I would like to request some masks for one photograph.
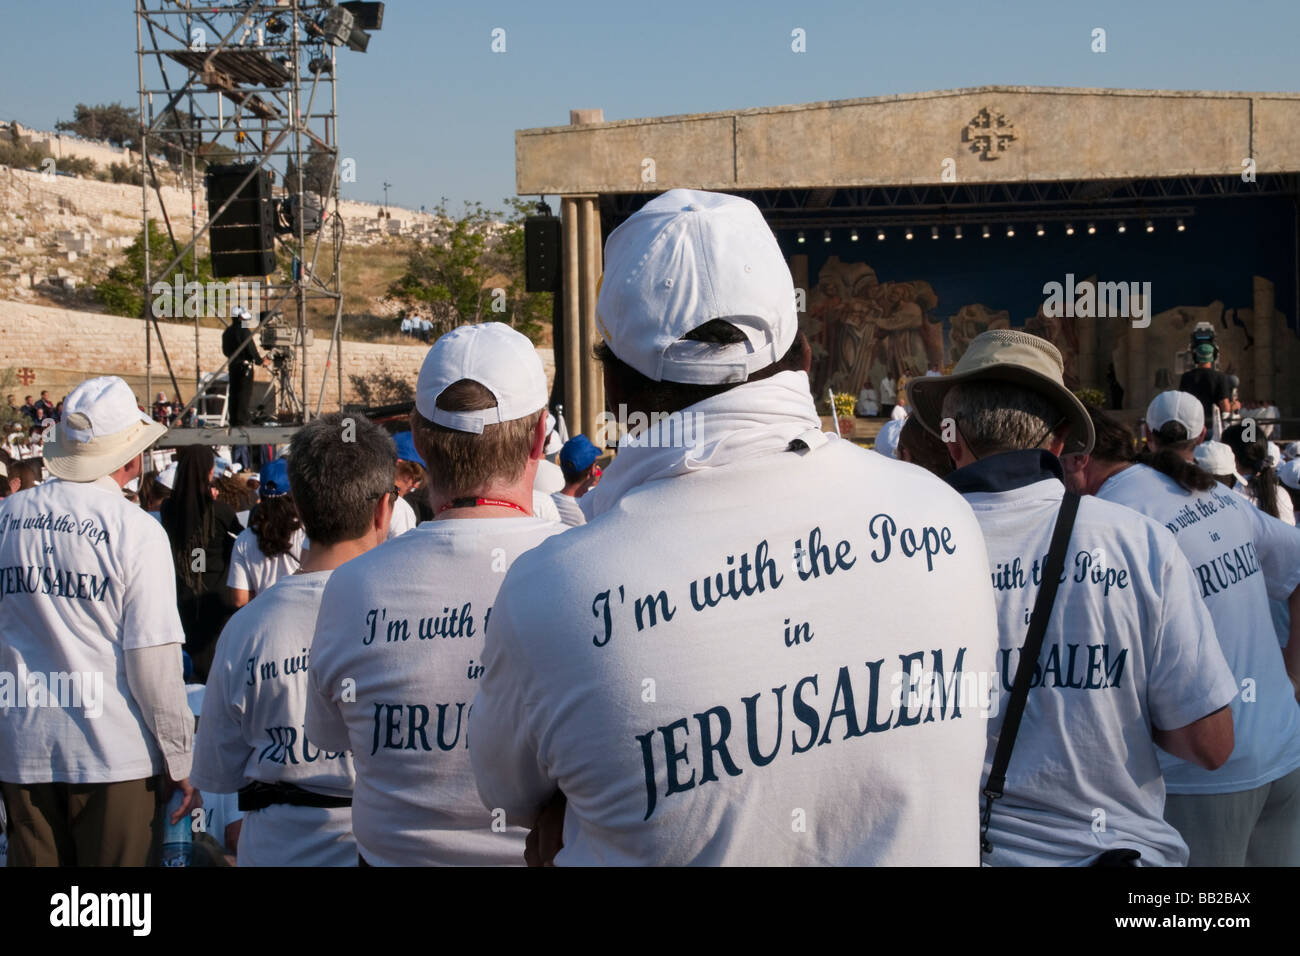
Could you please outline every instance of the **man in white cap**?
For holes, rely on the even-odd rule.
[[[1206,440],[1194,448],[1194,461],[1197,466],[1207,473],[1213,476],[1228,488],[1232,488],[1240,481],[1236,468],[1236,461],[1232,449],[1220,441]]]
[[[193,727],[182,678],[181,631],[169,543],[161,525],[123,498],[121,488],[141,474],[141,454],[166,430],[139,410],[128,386],[118,377],[101,377],[81,383],[66,399],[63,419],[45,450],[46,465],[55,478],[5,501],[0,510],[0,777],[8,810],[11,865],[148,865],[159,845],[164,805],[173,788],[185,792],[173,823],[199,804],[197,792],[189,783]]]
[[[434,518],[337,569],[326,586],[312,650],[306,732],[316,746],[353,752],[357,777],[351,812],[361,862],[367,865],[523,864],[525,831],[507,824],[505,812],[479,802],[470,761],[469,711],[484,671],[484,635],[496,627],[494,606],[505,572],[519,556],[564,527],[532,516],[534,476],[545,442],[546,379],[539,357],[527,338],[502,323],[487,323],[455,329],[434,343],[420,370],[411,422],[415,445],[427,465]]]
[[[304,727],[309,690],[308,663],[315,655],[313,640],[323,592],[336,568],[387,540],[396,454],[393,441],[382,428],[363,418],[349,419],[337,413],[313,420],[294,435],[290,448],[286,467],[268,467],[270,486],[286,480],[311,543],[297,572],[285,575],[230,619],[222,633],[204,695],[193,780],[203,791],[240,794],[239,807],[244,813],[238,856],[240,866],[357,866],[350,807],[355,773],[348,745],[326,746]]]
[[[1236,744],[1227,762],[1213,773],[1177,752],[1160,756],[1168,794],[1165,815],[1187,841],[1192,866],[1300,865],[1300,710],[1296,704],[1296,682],[1300,677],[1300,531],[1268,516],[1193,464],[1194,448],[1205,436],[1205,419],[1201,401],[1185,392],[1165,391],[1148,405],[1144,429],[1150,455],[1137,462],[1131,446],[1116,442],[1106,449],[1097,449],[1076,469],[1079,489],[1147,515],[1173,533],[1195,574],[1196,592],[1210,611],[1219,643],[1238,690],[1231,704]],[[1286,601],[1291,615],[1287,652],[1279,650],[1268,601]]]
[[[481,797],[516,822],[563,819],[563,845],[555,864],[976,864],[977,798],[984,730],[977,693],[957,693],[993,668],[996,625],[980,533],[969,508],[938,479],[822,432],[808,381],[809,343],[798,331],[793,281],[774,237],[753,202],[717,193],[673,190],[652,200],[610,234],[596,318],[608,405],[646,426],[625,438],[600,483],[578,501],[589,520],[522,556],[506,577],[485,642],[486,671],[471,717],[472,757]],[[551,858],[559,834],[545,825],[537,835],[540,863]],[[890,595],[864,616],[862,602],[869,593]]]
[[[1059,455],[1086,455],[1096,439],[1089,412],[1064,384],[1061,354],[1049,341],[1018,330],[989,330],[975,337],[950,375],[915,378],[909,385],[915,417],[945,443],[956,468],[945,479],[970,502],[984,532],[1000,620],[998,675],[1002,710],[988,725],[988,788],[1002,795],[984,798],[988,822],[986,860],[992,865],[1184,865],[1188,847],[1163,817],[1165,794],[1160,782],[1159,750],[1172,751],[1211,769],[1226,760],[1233,744],[1229,701],[1236,691],[1190,569],[1169,532],[1113,504],[1068,493]],[[1010,719],[1016,678],[1023,666],[1030,670],[1022,720]],[[1044,579],[1060,582],[1050,604],[1038,605]],[[1035,655],[1024,656],[1036,619],[1043,637]],[[1008,764],[994,772],[999,748],[1012,745]]]

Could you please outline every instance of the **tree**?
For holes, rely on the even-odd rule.
[[[125,108],[119,101],[111,104],[90,106],[79,102],[75,108],[73,120],[56,122],[56,130],[66,132],[88,139],[106,141],[120,147],[133,148],[138,144],[139,122],[138,110]]]
[[[144,228],[127,250],[125,262],[110,269],[107,278],[95,286],[96,295],[111,314],[130,317],[141,317],[145,316],[144,283]],[[191,268],[189,255],[164,277],[157,271],[174,257],[172,242],[153,218],[147,222],[152,275],[151,283],[164,282],[170,286],[179,275],[182,284],[193,281],[207,283],[212,279],[210,258],[205,256],[199,259],[197,276],[186,271]]]
[[[392,370],[385,361],[381,359],[377,370],[368,375],[349,374],[349,379],[361,404],[371,407],[401,403],[414,400],[414,388],[409,378]]]
[[[497,321],[508,324],[536,342],[551,317],[551,294],[524,292],[524,219],[532,210],[532,204],[518,199],[506,199],[513,213],[503,225],[501,213],[485,209],[481,203],[466,203],[463,215],[456,219],[448,213],[445,198],[433,212],[447,227],[444,241],[417,247],[410,255],[406,273],[389,287],[389,296],[417,310],[430,312],[438,336],[461,324]]]
[[[484,257],[488,246],[488,233],[495,216],[480,204],[466,202],[464,214],[458,218],[449,215],[444,198],[435,209],[433,214],[446,225],[446,239],[440,242],[419,245],[410,254],[406,273],[390,286],[389,295],[421,311],[428,311],[437,336],[461,324],[475,324],[490,318],[491,290],[485,287],[492,274]]]
[[[322,200],[330,194],[334,173],[334,153],[312,143],[304,167],[303,187],[305,192],[317,194]],[[284,186],[288,194],[292,195],[298,193],[298,170],[291,156],[287,163],[284,178]]]

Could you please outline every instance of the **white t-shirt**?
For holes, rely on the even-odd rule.
[[[393,505],[388,536],[390,540],[416,527],[418,523],[416,513],[410,504],[403,497],[398,497]]]
[[[166,532],[138,506],[125,500],[117,483],[105,477],[88,484],[55,479],[0,501],[0,780],[13,783],[67,782],[85,784],[141,779],[165,771],[161,752],[128,688],[124,658],[125,650],[185,642],[177,609],[174,568]]]
[[[242,819],[244,815],[238,808],[238,795],[234,793],[218,793],[207,791],[200,791],[203,805],[201,809],[203,824],[202,830],[212,837],[225,851],[231,852],[231,847],[226,844],[226,827]],[[206,686],[202,684],[187,684],[186,688],[191,710],[196,718],[200,717]],[[197,729],[195,743],[197,750]]]
[[[1294,527],[1296,523],[1290,497],[1279,482],[1274,487],[1274,497],[1275,507],[1278,512],[1278,519]],[[1257,496],[1250,486],[1241,476],[1237,474],[1237,481],[1233,489],[1257,507],[1261,507]]]
[[[1039,682],[1032,682],[1007,774],[1003,798],[995,802],[988,836],[995,850],[985,860],[993,865],[1084,865],[1107,849],[1136,848],[1147,865],[1186,865],[1189,851],[1176,829],[1163,820],[1165,789],[1151,728],[1178,729],[1229,704],[1237,686],[1219,648],[1211,619],[1201,600],[1190,566],[1167,530],[1117,505],[1087,496],[1081,502],[1066,554],[1065,570],[1039,657]],[[984,532],[999,618],[998,685],[1002,704],[989,723],[985,778],[991,766],[1056,519],[1065,488],[1051,476],[1010,490],[966,493]]]
[[[561,522],[568,527],[571,527],[587,523],[585,517],[574,496],[567,495],[562,492],[555,492],[551,497]]]
[[[906,406],[899,404],[893,406],[890,415],[890,420],[901,421],[907,420],[908,412]]]
[[[357,774],[352,823],[361,855],[370,865],[522,865],[525,832],[483,806],[476,791],[469,755],[468,716],[483,668],[483,643],[505,570],[523,553],[562,528],[533,517],[434,520],[342,565],[331,578],[321,605],[311,663],[306,731],[324,745],[353,750]]]
[[[556,523],[561,523],[562,519],[557,506],[550,494],[534,489],[532,493],[532,504],[533,516],[544,521]]]
[[[231,794],[255,781],[289,783],[315,793],[351,797],[354,779],[353,760],[345,749],[318,744],[304,727],[308,682],[307,670],[312,651],[317,613],[330,571],[286,576],[231,618],[223,631],[208,678],[191,781],[202,790]],[[237,856],[241,866],[355,866],[357,849],[351,834],[351,815],[348,808],[299,807],[279,804],[245,814]]]
[[[926,472],[834,439],[806,456],[782,450],[635,486],[595,519],[547,541],[520,559],[506,577],[487,638],[485,675],[470,718],[474,767],[483,800],[525,824],[558,788],[568,797],[563,842],[556,864],[711,865],[854,864],[975,865],[978,861],[978,796],[985,730],[976,700],[902,702],[902,673],[942,672],[953,687],[993,668],[996,621],[982,537],[969,507],[948,487]],[[923,536],[931,552],[914,550]]]
[[[261,551],[255,532],[250,529],[243,530],[234,541],[226,584],[229,588],[249,591],[254,595],[261,594],[282,577],[294,574],[300,565],[304,548],[305,530],[301,526],[292,533],[289,552],[270,559]]]
[[[1146,514],[1174,533],[1197,578],[1198,592],[1209,608],[1222,650],[1241,692],[1232,703],[1235,746],[1227,763],[1213,773],[1161,752],[1161,764],[1170,793],[1228,793],[1257,788],[1300,767],[1300,711],[1283,662],[1270,614],[1268,600],[1285,600],[1300,583],[1300,531],[1260,512],[1236,493],[1216,483],[1208,492],[1187,492],[1165,475],[1144,465],[1132,465],[1109,478],[1096,494]]]

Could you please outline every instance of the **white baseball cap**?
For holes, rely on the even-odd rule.
[[[1236,462],[1234,453],[1228,445],[1217,441],[1207,440],[1196,447],[1194,454],[1195,464],[1203,470],[1212,475],[1234,475],[1236,471]]]
[[[1161,392],[1152,400],[1147,409],[1145,419],[1147,427],[1154,433],[1167,423],[1173,421],[1181,423],[1186,429],[1190,439],[1198,438],[1205,427],[1204,411],[1200,400],[1188,393],[1175,390]]]
[[[610,234],[605,247],[605,265],[596,306],[596,321],[603,338],[616,357],[652,380],[702,385],[744,382],[752,373],[783,358],[798,332],[792,276],[773,234],[755,204],[743,198],[711,192],[675,188],[651,200]],[[713,319],[725,320],[744,332],[746,341],[728,346],[682,339],[688,333]]]
[[[1266,444],[1266,458],[1269,464],[1276,468],[1282,463],[1281,451],[1275,443],[1268,441]]]
[[[438,338],[426,356],[417,379],[415,404],[418,411],[427,420],[459,431],[481,434],[485,425],[520,419],[544,408],[548,399],[545,373],[538,354],[528,338],[503,323],[490,322],[459,327]],[[497,400],[497,407],[471,411],[449,411],[436,406],[437,399],[447,387],[463,379],[475,381],[489,390]]]
[[[1284,462],[1288,462],[1294,459],[1300,458],[1300,441],[1294,441],[1287,444],[1282,450],[1282,457]]]
[[[1278,479],[1282,484],[1291,489],[1300,491],[1300,459],[1293,459],[1282,464],[1277,470]]]
[[[117,376],[104,376],[87,380],[76,387],[64,401],[63,419],[54,427],[53,436],[45,442],[43,452],[47,468],[55,476],[69,481],[88,482],[112,473],[145,450],[166,432],[166,427],[156,422],[138,408],[135,397],[125,382]]]
[[[873,446],[874,450],[890,458],[896,458],[899,441],[902,429],[905,423],[905,419],[891,419],[884,424],[877,435]]]
[[[178,467],[174,461],[161,471],[156,478],[157,483],[170,490],[173,489]]]
[[[548,411],[546,414],[546,423],[547,437],[544,449],[544,455],[548,458],[559,453],[563,446],[564,442],[558,434],[557,425],[558,424],[554,416]]]

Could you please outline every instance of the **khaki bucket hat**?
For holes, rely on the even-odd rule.
[[[54,427],[54,437],[45,443],[43,450],[46,466],[53,475],[68,481],[89,482],[110,474],[144,451],[166,432],[166,428],[139,410],[129,386],[117,376],[105,376],[88,380],[77,386],[65,400],[62,420]]]
[[[953,386],[974,381],[997,381],[1021,386],[1046,398],[1058,409],[1060,416],[1070,426],[1063,454],[1089,453],[1093,447],[1095,435],[1091,419],[1084,405],[1063,383],[1063,359],[1058,349],[1044,338],[1017,330],[996,329],[986,331],[975,337],[955,366],[952,375],[917,377],[909,383],[909,397],[914,413],[925,428],[937,436],[942,436],[942,408],[944,397]]]

